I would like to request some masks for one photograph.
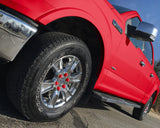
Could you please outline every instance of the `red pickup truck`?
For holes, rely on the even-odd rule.
[[[101,100],[105,102],[120,103],[133,106],[133,117],[137,119],[142,120],[149,111],[152,105],[155,101],[159,92],[159,80],[154,70],[154,56],[152,43],[155,39],[158,31],[154,25],[142,21],[138,13],[132,10],[111,4],[106,0],[80,0],[78,1],[72,0],[2,0],[0,2],[0,59],[2,63],[6,62],[8,66],[8,70],[6,83],[8,95],[14,105],[27,119],[35,121],[41,121],[57,119],[69,111],[82,97],[82,101],[87,99],[88,95],[93,95]]]

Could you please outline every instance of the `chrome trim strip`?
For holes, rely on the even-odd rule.
[[[116,70],[116,68],[112,66],[111,69]]]
[[[34,27],[28,24],[16,17],[11,15],[12,14],[5,13],[4,11],[0,10],[0,28],[1,28],[14,35],[19,37],[23,39],[26,39],[33,35],[36,31],[37,33],[37,29]]]
[[[112,23],[115,28],[121,33],[119,34],[123,34],[123,30],[122,29],[116,21],[117,20],[113,20]]]
[[[11,61],[13,60],[24,45],[37,31],[37,28],[30,25],[24,21],[16,17],[11,14],[8,13],[1,10],[0,11],[0,57],[3,58],[7,59],[7,60]]]

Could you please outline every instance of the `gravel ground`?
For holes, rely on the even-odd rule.
[[[139,121],[131,117],[132,109],[134,108],[130,107],[121,105],[103,103],[98,101],[99,100],[91,99],[89,102],[85,107],[79,106],[78,105],[74,108],[66,115],[57,121],[40,123],[41,122],[32,122],[28,121],[19,113],[17,111],[11,104],[9,101],[3,88],[0,88],[0,103],[1,101],[0,108],[0,128],[159,128],[160,124],[160,116],[159,116],[154,113],[153,112],[149,113],[148,117],[143,121]]]

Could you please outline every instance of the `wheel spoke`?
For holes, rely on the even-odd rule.
[[[82,73],[81,71],[80,73],[73,75],[70,76],[70,82],[76,83],[80,82]]]
[[[66,89],[69,95],[72,96],[72,92],[70,90],[68,86],[66,86]]]
[[[46,86],[47,85],[53,85],[55,83],[53,82],[45,82],[42,84]]]
[[[63,59],[61,57],[60,61],[59,66],[62,71],[63,68]]]
[[[41,94],[44,94],[54,89],[52,88],[54,87],[50,87],[48,88],[47,88],[43,90],[41,90]]]
[[[64,72],[68,72],[69,73],[73,64],[74,64],[75,58],[76,57],[71,57],[73,58],[69,58],[68,66],[67,64],[64,70]]]
[[[70,86],[70,91],[72,94],[72,96],[75,92],[77,88],[77,83],[73,83],[71,87]]]
[[[57,100],[59,97],[59,92],[55,90],[54,90],[53,94],[49,102],[48,101],[48,105],[50,105],[54,107],[54,105],[55,105]]]
[[[52,90],[53,90],[53,84],[55,83],[51,82],[43,82],[41,88],[41,94],[44,94]]]
[[[71,66],[70,71],[71,72],[73,72],[75,68],[76,68],[80,61],[78,60],[79,61],[74,61]]]
[[[52,66],[58,75],[59,71],[56,65],[54,63]]]
[[[66,102],[66,94],[63,90],[62,92],[61,90],[62,100]]]
[[[70,67],[70,65],[65,66],[65,69],[62,71],[64,72],[68,72],[68,71]]]

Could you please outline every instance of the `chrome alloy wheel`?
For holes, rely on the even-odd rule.
[[[41,84],[41,89],[40,93],[41,97],[41,100],[44,105],[49,108],[57,108],[62,106],[72,98],[75,94],[79,86],[81,80],[82,72],[82,66],[80,61],[76,56],[72,55],[66,55],[68,56],[64,56],[59,59],[58,59],[53,63],[51,65],[42,83]]]

